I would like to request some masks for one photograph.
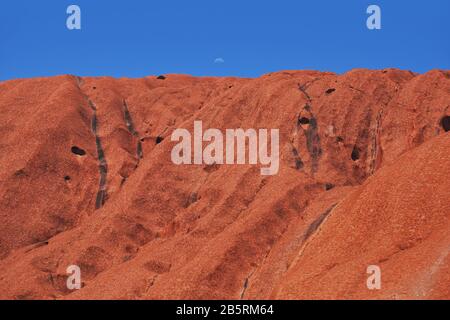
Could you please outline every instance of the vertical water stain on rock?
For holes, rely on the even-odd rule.
[[[382,121],[383,111],[381,109],[377,116],[374,131],[373,129],[371,140],[371,147],[370,152],[371,152],[370,156],[369,171],[370,174],[373,174],[377,168],[377,167],[380,161],[381,163],[382,154],[382,150],[380,141]]]
[[[321,144],[320,137],[318,133],[318,129],[317,120],[312,116],[309,121],[309,125],[305,132],[307,148],[311,158],[311,171],[313,175],[316,172],[318,168],[319,159],[322,154]]]
[[[125,99],[123,101],[123,110],[124,120],[127,128],[131,135],[137,139],[136,154],[138,161],[143,158],[143,150],[142,146],[141,139],[139,139],[139,135],[135,128],[131,114],[129,111],[127,103]]]
[[[334,204],[324,212],[317,217],[309,226],[306,231],[304,235],[304,241],[308,240],[317,230],[324,221],[326,217],[330,214],[335,207],[336,207],[337,203]]]
[[[318,125],[317,120],[312,111],[312,98],[307,91],[308,84],[304,84],[302,85],[298,84],[298,88],[302,93],[307,100],[307,102],[303,108],[306,113],[308,113],[308,117],[304,116],[299,116],[297,122],[297,126],[301,126],[305,135],[306,140],[306,144],[307,150],[310,156],[311,162],[311,174],[313,175],[317,172],[320,156],[321,158],[322,152],[320,138],[318,131]]]
[[[91,123],[91,128],[93,135],[94,133],[95,141],[96,145],[97,157],[99,164],[99,172],[100,176],[99,185],[96,198],[95,207],[97,209],[101,208],[104,204],[107,198],[107,176],[108,168],[104,150],[102,144],[100,137],[98,133],[98,126],[97,109],[93,102],[89,98],[88,101],[89,105],[93,112]]]
[[[294,147],[293,146],[292,152],[294,159],[295,163],[295,167],[297,170],[301,170],[304,166],[304,164],[300,157],[300,156],[297,149]]]
[[[96,203],[96,208],[98,209],[103,206],[106,200],[107,196],[107,176],[108,168],[103,148],[101,142],[100,138],[96,135],[96,144],[99,163],[100,180],[99,185],[99,189],[97,194]]]
[[[313,101],[312,100],[306,89],[307,89],[307,85],[306,84],[302,85],[300,85],[299,83],[298,88],[304,95],[308,101],[309,102]]]

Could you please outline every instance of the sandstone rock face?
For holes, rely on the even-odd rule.
[[[397,299],[450,299],[450,265],[450,71],[434,70],[422,75],[394,69],[374,71],[360,69],[341,75],[311,71],[290,71],[268,74],[256,79],[195,77],[176,75],[138,79],[86,78],[70,76],[0,82],[0,288],[1,299]],[[280,132],[280,171],[274,176],[262,176],[258,165],[174,165],[169,157],[174,144],[169,137],[175,128],[193,129],[194,120],[202,120],[204,128],[232,129],[237,128],[278,128]],[[66,287],[67,269],[72,264],[81,268],[83,289],[72,291]],[[380,266],[382,285],[381,290],[369,290],[366,285],[368,265]]]

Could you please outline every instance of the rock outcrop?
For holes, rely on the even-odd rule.
[[[268,74],[256,79],[197,77],[174,75],[136,79],[66,76],[0,82],[0,274],[1,299],[222,299],[450,299],[450,265],[450,71],[433,70],[423,75],[394,69],[374,71],[360,69],[340,75],[313,71],[287,71]],[[171,134],[175,128],[192,129],[194,120],[202,120],[204,128],[278,128],[280,132],[280,169],[277,175],[263,177],[256,165],[174,165],[170,158],[172,147]],[[366,267],[377,264],[383,273],[381,290],[368,290]],[[78,264],[82,274],[82,289],[73,291],[66,288],[67,268]]]

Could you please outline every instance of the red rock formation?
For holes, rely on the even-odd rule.
[[[93,298],[148,299],[184,298],[267,299],[428,298],[449,299],[450,261],[449,251],[450,139],[446,117],[450,115],[450,72],[435,70],[422,75],[391,69],[382,71],[354,70],[342,75],[309,71],[293,71],[273,73],[254,79],[224,78],[198,78],[176,75],[138,79],[84,78],[69,76],[0,82],[0,152],[0,297],[8,299],[89,299]],[[194,120],[202,120],[204,128],[280,128],[280,172],[273,176],[261,176],[258,165],[174,165],[171,161],[171,132],[178,127],[192,129]],[[66,268],[75,264],[81,267],[83,288],[77,291],[68,291]],[[382,269],[382,289],[368,291],[366,267],[374,263]]]

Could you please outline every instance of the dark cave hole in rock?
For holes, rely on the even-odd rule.
[[[334,188],[335,186],[334,184],[330,183],[326,183],[325,188],[326,191],[328,191]]]
[[[156,138],[156,144],[160,144],[164,139],[163,137],[159,136],[157,137]]]
[[[444,116],[441,120],[441,124],[442,126],[445,131],[445,132],[449,132],[450,130],[450,116]]]
[[[91,88],[94,90],[96,90],[96,87],[94,86]]]
[[[336,89],[334,88],[328,88],[330,89],[326,90],[326,94],[330,94],[334,92]]]
[[[341,143],[345,140],[340,136],[337,136],[336,138],[336,142]]]
[[[165,76],[161,75],[156,78],[159,80],[164,80],[167,78]]]
[[[308,118],[304,117],[300,117],[298,120],[298,124],[305,125],[305,124],[309,124],[310,122],[310,120]]]
[[[65,182],[66,181],[70,181],[71,179],[71,177],[67,175],[67,176],[64,177]]]
[[[209,173],[211,173],[218,170],[220,167],[220,165],[216,163],[208,165],[207,165],[203,167],[203,170]]]
[[[298,170],[302,169],[304,166],[304,164],[301,159],[295,159],[295,168]]]
[[[354,161],[358,160],[360,157],[360,152],[357,146],[354,146],[354,147],[351,154],[351,159]]]
[[[18,170],[14,173],[14,176],[16,176],[20,177],[25,176],[27,175],[25,171],[22,169]]]
[[[77,155],[82,156],[86,155],[86,151],[76,146],[74,146],[71,148],[71,152]]]

